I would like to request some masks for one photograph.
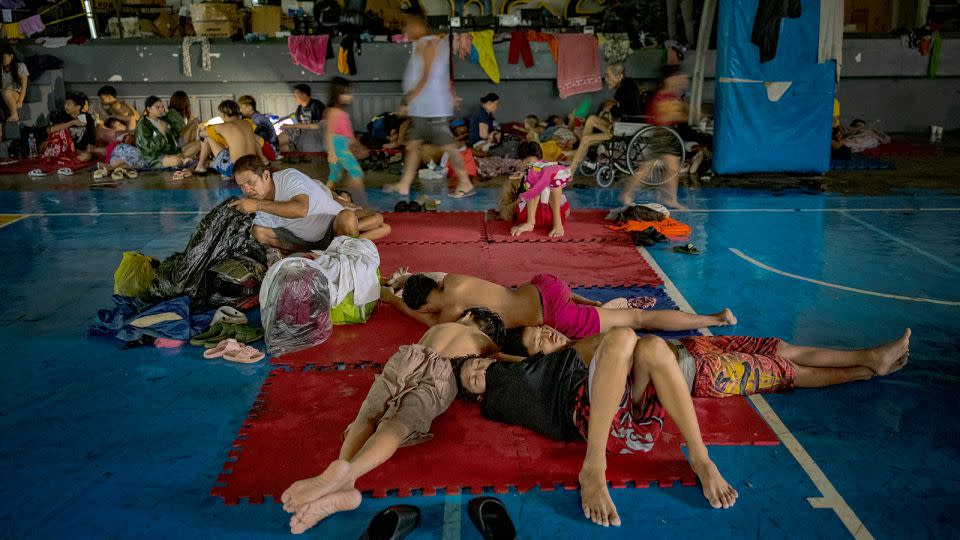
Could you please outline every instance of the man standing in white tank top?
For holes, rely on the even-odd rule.
[[[475,193],[452,135],[449,125],[453,112],[453,96],[449,64],[449,47],[444,39],[429,34],[425,15],[417,3],[404,10],[403,31],[414,42],[412,56],[407,66],[403,80],[404,99],[411,122],[407,135],[405,163],[403,176],[398,183],[384,186],[384,191],[405,195],[409,194],[411,184],[420,167],[420,151],[423,144],[431,144],[443,148],[458,178],[458,185],[450,197],[461,198]]]

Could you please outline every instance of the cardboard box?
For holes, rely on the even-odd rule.
[[[192,22],[196,35],[204,37],[229,37],[236,33],[239,28],[239,22],[236,4],[216,3],[191,4],[190,9]]]
[[[282,14],[280,6],[256,6],[252,8],[251,21],[251,31],[254,33],[260,33],[272,36],[281,30],[281,16]]]
[[[175,13],[163,12],[154,20],[155,32],[159,37],[170,38],[176,34],[179,24],[179,18]]]

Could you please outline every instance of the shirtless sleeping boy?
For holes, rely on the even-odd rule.
[[[388,287],[382,288],[381,299],[392,304],[409,316],[429,325],[455,321],[467,307],[481,306],[499,314],[507,328],[548,325],[570,338],[583,338],[619,326],[641,329],[680,331],[705,327],[734,325],[738,321],[729,309],[710,315],[697,315],[674,310],[646,310],[632,308],[627,299],[618,299],[602,304],[573,293],[567,284],[553,275],[538,274],[528,283],[516,288],[509,288],[471,276],[450,273],[406,274],[402,271],[392,277]],[[402,299],[393,291],[402,289]]]

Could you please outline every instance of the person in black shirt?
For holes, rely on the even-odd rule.
[[[637,337],[631,328],[616,328],[601,336],[595,353],[587,355],[578,350],[577,344],[545,355],[539,354],[517,363],[499,362],[484,357],[453,361],[460,399],[478,399],[484,416],[495,421],[526,427],[551,438],[563,440],[583,439],[587,441],[586,455],[579,476],[583,512],[595,524],[620,526],[621,522],[606,485],[606,451],[619,454],[650,451],[660,434],[666,413],[675,421],[688,446],[690,464],[702,483],[704,494],[713,508],[729,508],[737,501],[737,491],[726,482],[710,458],[701,436],[692,400],[683,374],[668,345],[656,336]]]
[[[64,104],[64,108],[51,114],[50,118],[52,125],[47,128],[48,136],[60,131],[67,130],[73,142],[77,154],[75,158],[79,161],[87,161],[92,159],[92,150],[96,142],[96,126],[95,121],[91,114],[83,110],[88,104],[88,98],[84,94],[77,92],[67,92]]]
[[[612,138],[613,123],[617,120],[638,117],[643,114],[644,106],[640,88],[635,80],[625,76],[623,64],[611,64],[606,67],[605,74],[605,80],[609,88],[615,91],[614,99],[604,102],[599,115],[591,115],[587,120],[584,126],[579,147],[571,162],[570,171],[575,174],[578,166],[585,159],[590,147],[608,140]]]
[[[294,96],[298,106],[294,114],[295,124],[283,126],[283,131],[278,138],[282,152],[318,152],[323,150],[322,133],[320,123],[323,119],[325,107],[321,101],[312,98],[312,92],[310,86],[303,84],[294,85]]]

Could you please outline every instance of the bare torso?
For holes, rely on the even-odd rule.
[[[241,157],[248,155],[256,155],[259,147],[256,136],[252,128],[246,120],[237,120],[214,126],[215,130],[222,136],[227,143],[231,161],[235,161]]]
[[[490,338],[477,328],[454,322],[455,323],[442,323],[428,329],[419,342],[419,344],[429,348],[444,357],[449,358],[468,356],[483,356],[495,352],[497,348]]]
[[[466,309],[473,307],[484,307],[499,314],[506,328],[525,326],[537,326],[543,324],[543,315],[539,292],[536,288],[528,284],[515,289],[506,288],[501,285],[470,276],[455,274],[448,274],[442,283],[444,303],[439,314],[440,322],[449,322],[458,320]]]

